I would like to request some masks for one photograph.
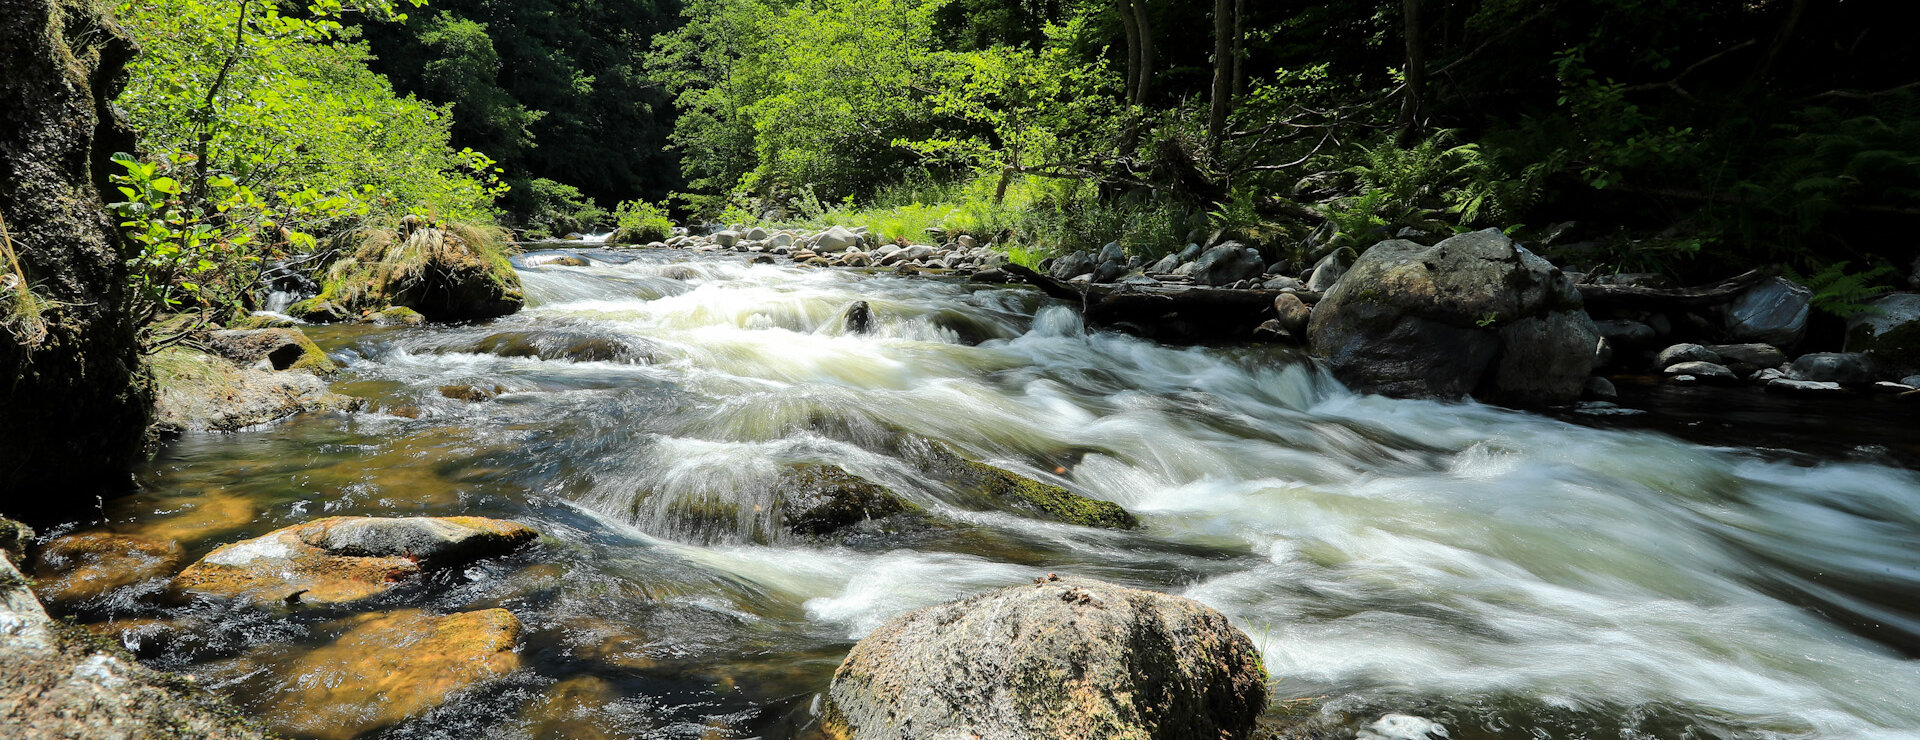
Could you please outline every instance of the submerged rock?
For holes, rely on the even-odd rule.
[[[107,740],[259,738],[263,735],[221,701],[188,683],[138,664],[122,653],[101,648],[99,641],[49,617],[8,554],[0,553],[0,732],[12,740],[48,740],[76,738]],[[0,529],[11,531],[11,523],[0,519]]]
[[[885,624],[854,646],[833,677],[823,723],[835,736],[877,740],[937,738],[1113,738],[1217,740],[1249,737],[1266,701],[1265,671],[1252,642],[1215,610],[1188,599],[1077,578],[1048,577],[1033,584],[1005,588],[910,613]]]
[[[1451,237],[1430,247],[1399,240],[1382,242],[1367,250],[1314,308],[1309,329],[1313,350],[1342,381],[1359,390],[1397,396],[1457,398],[1468,394],[1494,402],[1529,406],[1577,401],[1593,365],[1599,333],[1584,311],[1579,292],[1560,270],[1493,229]]]
[[[917,440],[910,445],[909,455],[919,466],[988,506],[1009,507],[1042,518],[1065,523],[1114,529],[1131,529],[1138,526],[1138,519],[1117,504],[1089,498],[1000,468],[963,457],[937,441]]]
[[[1728,345],[1711,345],[1705,348],[1720,358],[1719,362],[1737,373],[1745,375],[1767,368],[1776,368],[1786,363],[1787,358],[1781,350],[1771,345],[1759,343]]]
[[[1697,362],[1718,363],[1721,359],[1718,354],[1699,344],[1683,343],[1670,346],[1657,353],[1655,360],[1655,366],[1662,368],[1681,363]]]
[[[777,485],[778,493],[780,525],[791,532],[804,535],[824,535],[864,521],[879,519],[913,510],[912,506],[887,489],[850,473],[836,466],[820,465],[795,465],[784,474]]]
[[[1791,380],[1837,383],[1843,385],[1861,385],[1871,383],[1874,379],[1868,359],[1864,354],[1852,353],[1811,353],[1795,359],[1786,373]]]
[[[70,612],[122,588],[170,578],[185,564],[185,551],[178,543],[157,541],[131,535],[92,532],[59,537],[39,549],[33,571],[38,592],[45,603],[59,611]]]
[[[171,586],[184,594],[249,601],[258,605],[314,603],[329,604],[350,602],[374,596],[429,570],[446,568],[505,553],[536,538],[534,530],[514,522],[476,517],[428,518],[331,517],[288,527],[251,539],[217,548],[176,576]]]
[[[497,608],[438,616],[416,610],[364,615],[348,620],[348,629],[332,642],[302,656],[285,670],[294,680],[266,707],[268,716],[280,729],[325,740],[346,740],[401,721],[442,704],[457,693],[522,668],[523,660],[516,650],[523,627],[509,611]]]

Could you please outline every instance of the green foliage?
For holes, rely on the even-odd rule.
[[[44,315],[50,307],[49,302],[35,293],[25,274],[4,220],[0,220],[0,331],[6,332],[15,344],[28,349],[38,347],[49,335]],[[0,519],[0,529],[11,523]]]
[[[673,224],[666,210],[642,200],[620,202],[613,211],[616,228],[615,236],[610,242],[640,244],[666,240],[671,236]]]
[[[129,253],[125,255],[132,281],[134,313],[142,325],[161,314],[185,309],[212,310],[217,320],[241,311],[244,296],[257,274],[262,252],[292,245],[257,245],[261,235],[276,227],[265,204],[252,191],[224,175],[210,177],[206,197],[194,197],[174,174],[191,174],[192,159],[183,153],[156,162],[144,162],[124,153],[113,157],[126,173],[111,176],[124,200],[110,205],[120,217]],[[300,235],[309,246],[312,239]]]
[[[1889,286],[1873,284],[1894,274],[1893,268],[1886,265],[1879,265],[1858,273],[1848,273],[1849,261],[1840,261],[1828,265],[1820,271],[1804,276],[1788,271],[1789,278],[1814,290],[1811,302],[1814,307],[1837,317],[1850,318],[1858,314],[1873,310],[1868,304],[1875,298],[1892,290]]]
[[[535,239],[548,238],[589,231],[608,220],[610,214],[589,199],[577,188],[571,185],[542,178],[521,183],[510,198],[520,204],[515,210],[526,215],[524,221],[524,236]]]

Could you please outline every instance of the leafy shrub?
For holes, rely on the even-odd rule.
[[[1867,304],[1876,297],[1891,291],[1890,287],[1873,283],[1895,273],[1889,265],[1880,265],[1858,273],[1847,273],[1849,262],[1840,260],[1811,275],[1804,276],[1788,271],[1789,278],[1807,286],[1813,291],[1811,302],[1814,307],[1835,316],[1849,318],[1857,314],[1872,310]]]
[[[666,240],[672,234],[673,223],[664,209],[644,201],[635,199],[617,204],[613,213],[616,226],[615,232],[609,237],[609,244],[642,244]]]

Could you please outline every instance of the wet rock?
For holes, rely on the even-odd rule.
[[[1177,254],[1170,254],[1157,261],[1145,271],[1150,274],[1170,274],[1177,270],[1181,263]]]
[[[764,228],[755,226],[751,228],[745,233],[744,237],[746,241],[760,242],[765,241],[770,238],[769,234]]]
[[[1920,390],[1916,386],[1893,382],[1881,381],[1873,384],[1871,388],[1875,393],[1889,395],[1897,395],[1917,390]]]
[[[1048,577],[1036,583],[991,591],[895,618],[856,644],[834,675],[823,722],[831,733],[871,740],[938,738],[1149,738],[1171,740],[1218,740],[1249,737],[1266,700],[1265,671],[1251,641],[1215,610],[1188,599],[1082,579]]]
[[[709,240],[715,245],[724,248],[731,248],[740,242],[740,234],[731,230],[723,230],[710,235]]]
[[[229,431],[274,421],[303,412],[352,408],[354,400],[331,392],[323,380],[307,372],[274,372],[240,367],[223,358],[175,347],[156,353],[150,360],[156,387],[153,428],[156,434],[171,435],[191,431]]]
[[[1705,349],[1717,356],[1720,362],[1736,373],[1744,375],[1750,374],[1761,369],[1778,367],[1786,363],[1787,359],[1784,353],[1774,346],[1762,343],[1728,345],[1709,345]]]
[[[1296,291],[1304,288],[1304,284],[1296,278],[1285,276],[1275,276],[1265,281],[1261,286],[1263,289],[1270,290]]]
[[[1588,378],[1583,388],[1582,394],[1583,398],[1591,400],[1610,401],[1617,400],[1619,396],[1618,392],[1613,383],[1605,377],[1593,376]]]
[[[1124,262],[1126,256],[1124,248],[1119,242],[1115,241],[1105,245],[1100,249],[1095,258],[1095,262]]]
[[[1875,364],[1876,369],[1893,375],[1920,372],[1920,294],[1903,293],[1883,296],[1868,302],[1866,311],[1849,318],[1845,346],[1846,351],[1865,353]]]
[[[1275,319],[1284,330],[1297,337],[1304,337],[1311,318],[1311,309],[1296,295],[1288,293],[1277,296],[1274,301]]]
[[[1446,728],[1439,723],[1425,718],[1411,715],[1392,713],[1387,714],[1356,733],[1355,740],[1444,740],[1451,736]]]
[[[1690,361],[1673,364],[1663,369],[1666,374],[1677,376],[1691,376],[1699,383],[1731,385],[1739,383],[1739,377],[1729,368],[1715,363],[1703,361]]]
[[[835,466],[821,465],[796,465],[784,473],[777,485],[781,526],[794,533],[805,535],[824,535],[864,521],[879,519],[913,510],[912,506],[884,488]]]
[[[1736,298],[1727,308],[1724,325],[1729,335],[1742,342],[1758,342],[1780,346],[1791,346],[1799,342],[1804,335],[1810,311],[1811,289],[1776,276],[1749,289]]]
[[[1301,341],[1302,336],[1289,330],[1278,320],[1267,320],[1255,328],[1253,334],[1256,341],[1277,342],[1292,344]]]
[[[1834,395],[1848,393],[1840,383],[1791,379],[1792,378],[1779,378],[1767,381],[1763,388],[1768,392],[1792,395]]]
[[[496,385],[488,387],[469,385],[447,385],[438,388],[438,394],[445,398],[470,402],[482,402],[498,396],[506,391],[503,386]]]
[[[1681,363],[1697,362],[1716,363],[1720,361],[1720,356],[1700,344],[1683,343],[1670,346],[1658,353],[1654,361],[1655,366],[1662,368]]]
[[[441,704],[459,692],[520,669],[524,662],[516,650],[522,627],[509,611],[497,608],[439,616],[412,609],[348,619],[348,629],[332,642],[305,654],[284,670],[294,678],[266,709],[269,720],[281,731],[328,740],[346,740],[418,715]]]
[[[1307,289],[1316,292],[1323,292],[1331,289],[1350,267],[1351,262],[1345,249],[1338,249],[1321,258],[1314,266],[1306,284]]]
[[[1811,353],[1795,359],[1786,373],[1791,380],[1839,383],[1843,385],[1858,385],[1871,383],[1874,379],[1870,364],[1865,355],[1857,353]]]
[[[963,249],[970,250],[974,249],[979,246],[974,236],[963,234],[957,237],[956,242],[959,247]]]
[[[527,268],[564,266],[569,267],[587,267],[590,263],[586,259],[578,255],[564,252],[549,252],[522,256],[514,260],[520,267]]]
[[[1492,402],[1522,405],[1569,403],[1577,400],[1592,369],[1598,334],[1571,282],[1552,264],[1520,247],[1495,229],[1451,237],[1429,247],[1406,241],[1380,242],[1367,251],[1313,309],[1309,330],[1313,350],[1339,379],[1358,390],[1400,396],[1453,398],[1470,394]]]
[[[324,271],[322,293],[314,299],[350,316],[362,316],[394,306],[408,306],[433,321],[463,321],[495,318],[517,312],[524,303],[521,283],[506,253],[509,246],[498,229],[453,225],[427,226],[409,220],[397,230],[361,229],[331,239],[328,246],[344,254]]]
[[[1071,524],[1118,529],[1131,529],[1139,526],[1136,518],[1117,504],[1093,499],[990,465],[965,458],[936,440],[914,440],[908,455],[917,465],[974,499],[981,506],[991,508],[1012,508],[1038,517]]]
[[[1073,252],[1057,258],[1047,273],[1058,280],[1070,280],[1081,275],[1090,274],[1095,266],[1090,256],[1083,252]]]
[[[1190,242],[1176,255],[1180,263],[1189,263],[1197,259],[1204,251],[1200,244],[1196,243]]]
[[[161,542],[131,535],[91,532],[57,538],[39,549],[33,570],[37,591],[46,604],[57,612],[71,613],[80,610],[87,602],[96,601],[119,589],[169,578],[185,565],[185,550],[176,542]]]
[[[177,575],[172,584],[177,591],[192,595],[241,600],[260,605],[345,603],[372,597],[425,572],[506,553],[536,538],[534,530],[514,522],[476,517],[427,518],[331,517],[288,527],[251,539],[219,547]]]
[[[296,322],[280,314],[261,312],[256,312],[231,323],[228,328],[239,329],[253,329],[286,328],[297,326]]]
[[[870,331],[872,323],[872,314],[870,305],[865,301],[855,301],[844,311],[843,325],[846,331],[856,334],[864,334]]]
[[[263,735],[222,702],[185,681],[142,666],[122,654],[100,648],[98,641],[50,618],[8,556],[0,555],[0,734],[22,740],[145,740],[149,738],[258,739]]]
[[[622,698],[622,694],[611,681],[594,675],[576,675],[556,682],[523,709],[521,716],[531,737],[564,738],[568,740],[609,740],[613,738],[641,736],[639,731],[658,731],[637,718],[611,716],[607,709]]]
[[[208,333],[206,341],[208,347],[221,356],[243,367],[261,365],[261,370],[308,372],[324,375],[337,371],[338,367],[317,345],[300,330],[293,328],[272,328],[248,330],[221,330]]]
[[[1265,266],[1257,251],[1242,245],[1238,242],[1229,241],[1206,251],[1191,263],[1188,273],[1196,283],[1211,286],[1224,286],[1238,281],[1257,278],[1264,272]]]
[[[1125,266],[1119,261],[1110,260],[1101,263],[1095,270],[1093,274],[1093,282],[1100,283],[1112,283],[1127,273]]]
[[[988,268],[973,273],[970,277],[970,281],[994,284],[1001,284],[1011,282],[1012,278],[1009,274],[999,268]]]

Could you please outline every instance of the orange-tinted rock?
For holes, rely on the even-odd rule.
[[[266,718],[284,734],[342,740],[410,718],[441,704],[460,691],[521,668],[522,660],[515,650],[521,630],[520,622],[508,611],[498,608],[439,616],[411,609],[349,619],[351,627],[331,643],[307,653],[288,667],[285,693],[265,705]]]
[[[59,537],[39,550],[34,570],[36,589],[42,600],[57,611],[69,611],[83,602],[101,597],[117,589],[171,576],[184,564],[185,551],[178,543],[156,541],[136,536],[98,532],[89,532]]]
[[[372,597],[429,569],[449,567],[508,552],[538,536],[532,529],[513,522],[475,517],[427,518],[329,517],[217,548],[174,578],[173,587],[188,594],[248,600],[259,604],[292,603],[344,603]]]

